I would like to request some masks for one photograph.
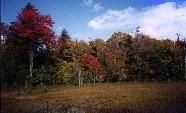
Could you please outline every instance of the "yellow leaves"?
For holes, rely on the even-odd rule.
[[[168,63],[172,61],[172,57],[170,56],[166,57],[165,58],[165,59],[161,60],[165,63]]]
[[[72,64],[71,62],[64,61],[60,64],[59,68],[60,66],[59,72],[60,76],[64,77],[62,78],[65,79],[71,76],[73,71]]]

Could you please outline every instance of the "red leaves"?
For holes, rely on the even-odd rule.
[[[86,67],[89,69],[93,70],[97,73],[96,74],[100,71],[100,67],[101,68],[99,63],[95,57],[89,54],[84,54],[83,57],[83,59],[82,59],[85,66]]]
[[[25,38],[30,38],[32,40],[33,44],[34,42],[44,44],[49,46],[49,47],[53,46],[55,39],[53,39],[54,37],[54,33],[51,29],[51,28],[54,23],[49,15],[40,15],[38,11],[35,7],[30,5],[30,7],[24,7],[26,8],[22,9],[22,12],[17,16],[17,20],[12,26],[15,30],[18,36]]]
[[[20,21],[24,20],[23,21],[29,22],[33,21],[37,19],[39,14],[37,8],[36,10],[33,6],[33,8],[28,8],[30,9],[25,8],[21,10],[23,11],[17,16],[18,22],[20,19]]]

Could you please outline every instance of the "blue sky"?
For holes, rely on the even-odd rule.
[[[67,29],[72,38],[78,38],[78,40],[86,40],[93,39],[97,37],[104,39],[108,39],[112,33],[120,31],[130,33],[130,34],[134,31],[136,26],[140,25],[142,28],[141,32],[143,32],[152,36],[160,39],[164,38],[168,38],[175,39],[175,33],[178,32],[185,36],[186,36],[186,32],[182,29],[186,29],[186,0],[1,0],[1,21],[7,24],[11,22],[16,20],[17,13],[19,13],[24,6],[29,2],[30,2],[38,9],[41,14],[50,15],[55,22],[53,29],[58,35],[63,28]],[[162,16],[168,14],[168,17]]]

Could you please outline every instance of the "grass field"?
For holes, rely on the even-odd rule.
[[[172,82],[170,86],[167,82],[159,83],[128,83],[116,84],[118,83],[112,84],[88,84],[84,85],[79,88],[76,86],[52,86],[48,87],[49,94],[40,94],[39,88],[33,89],[33,93],[29,95],[22,94],[18,97],[15,90],[7,91],[1,91],[1,113],[12,113],[16,112],[18,113],[22,112],[31,113],[186,113],[186,82],[176,83]]]

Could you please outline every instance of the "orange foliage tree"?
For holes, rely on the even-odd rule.
[[[84,54],[83,56],[83,60],[82,58],[85,67],[89,69],[93,72],[94,77],[94,81],[95,83],[95,78],[97,78],[97,76],[99,73],[101,68],[99,63],[95,57],[90,54]]]

